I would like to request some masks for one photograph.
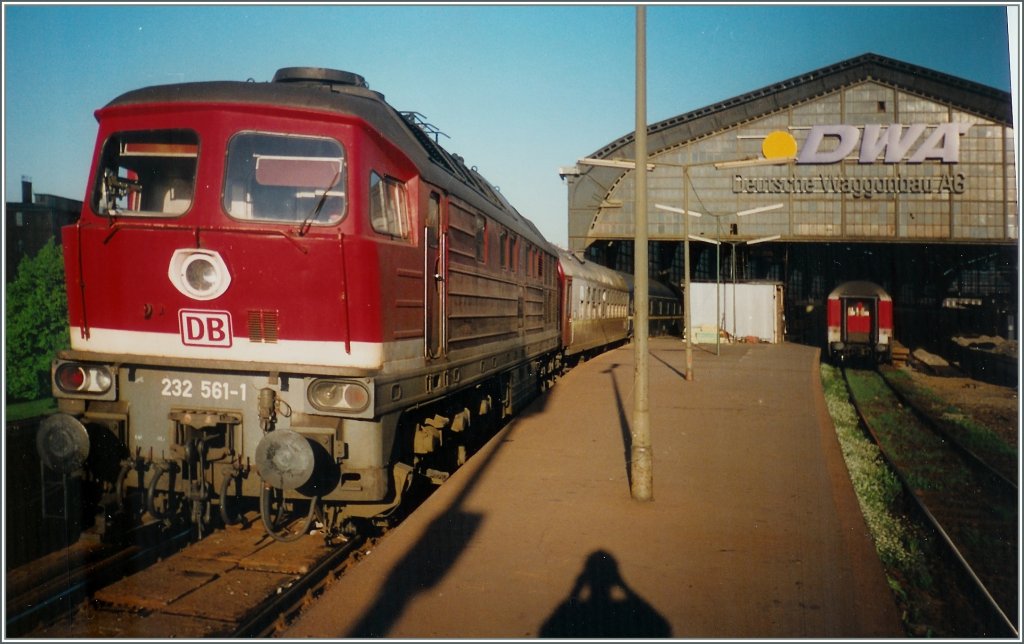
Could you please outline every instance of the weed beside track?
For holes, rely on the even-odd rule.
[[[972,592],[959,566],[948,556],[941,537],[925,519],[878,447],[862,428],[840,370],[822,363],[821,374],[827,402],[853,485],[901,613],[908,636],[953,637],[983,637],[993,635],[991,623],[980,617],[971,599]],[[929,451],[942,449],[941,439],[922,439],[920,443],[910,444],[906,435],[899,430],[907,421],[900,415],[908,412],[891,401],[885,402],[880,392],[862,390],[857,392],[860,399],[879,400],[880,409],[876,410],[881,424],[889,423],[893,429],[891,443],[885,446],[887,452],[904,450],[902,458],[915,462],[932,463],[903,478],[914,482],[911,486],[927,490],[938,486],[955,485],[960,476],[958,467],[949,465],[935,478],[927,473],[936,466],[926,455]],[[883,386],[862,383],[854,387]]]

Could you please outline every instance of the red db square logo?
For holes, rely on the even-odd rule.
[[[184,345],[193,346],[216,347],[232,347],[231,324],[230,312],[224,311],[184,310],[179,310],[179,319],[181,339]]]

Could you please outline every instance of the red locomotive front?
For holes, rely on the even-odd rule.
[[[245,499],[259,499],[267,529],[280,539],[271,505],[308,506],[307,525],[318,505],[337,508],[337,517],[375,517],[397,505],[413,471],[441,481],[451,469],[439,452],[460,442],[470,418],[497,408],[508,413],[536,379],[551,372],[558,341],[553,253],[538,233],[481,178],[427,139],[354,74],[315,68],[282,69],[271,83],[212,82],[153,87],[129,92],[98,111],[99,131],[82,219],[63,232],[72,347],[54,360],[54,392],[63,411],[43,424],[37,445],[51,471],[68,473],[86,467],[106,493],[105,508],[128,506],[126,489],[137,490],[136,512],[169,519],[185,511],[194,525],[205,526],[216,507],[226,523]]]

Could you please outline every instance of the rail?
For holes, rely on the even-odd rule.
[[[916,474],[913,483],[908,472],[908,462],[893,455],[890,442],[875,421],[875,416],[866,407],[865,401],[857,397],[857,387],[851,385],[851,369],[843,369],[842,373],[853,405],[864,428],[878,448],[890,469],[900,481],[904,489],[936,532],[972,583],[974,588],[1000,624],[1014,637],[1019,637],[1018,627],[1008,615],[1003,605],[1016,605],[1016,598],[1011,602],[1004,596],[1001,602],[990,589],[993,580],[989,571],[979,571],[978,552],[967,552],[962,540],[954,537],[955,526],[951,525],[948,516],[946,521],[939,518],[941,501],[938,494],[926,494],[922,489],[930,486]],[[982,476],[998,482],[1006,490],[1010,489],[1004,477],[994,472],[982,461],[970,460],[970,468],[983,472]],[[922,420],[921,425],[932,431],[935,424],[928,421],[928,416],[908,403],[904,403],[912,414]],[[905,424],[901,426],[901,432],[905,435],[915,430]],[[1016,508],[1016,486],[1012,486],[1013,503]],[[990,500],[987,496],[976,501],[979,506]],[[892,386],[879,376],[879,380],[892,392]],[[1012,529],[1016,532],[1016,516],[1012,522]],[[1003,493],[997,490],[991,494],[998,495]],[[985,489],[980,483],[975,489]]]

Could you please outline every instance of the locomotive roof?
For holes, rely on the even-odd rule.
[[[468,167],[461,158],[448,152],[417,124],[413,115],[403,115],[388,103],[380,92],[371,91],[361,76],[347,72],[318,68],[287,68],[279,70],[272,82],[209,81],[152,86],[129,91],[110,101],[106,108],[150,103],[220,103],[267,104],[300,109],[318,110],[357,117],[365,121],[408,155],[417,166],[424,179],[472,204],[503,224],[554,253],[554,248],[541,234],[532,222],[517,211],[496,188],[473,168]]]
[[[880,285],[866,281],[848,281],[837,286],[829,295],[829,299],[837,299],[841,297],[877,297],[883,301],[887,301],[891,299],[889,295]]]

